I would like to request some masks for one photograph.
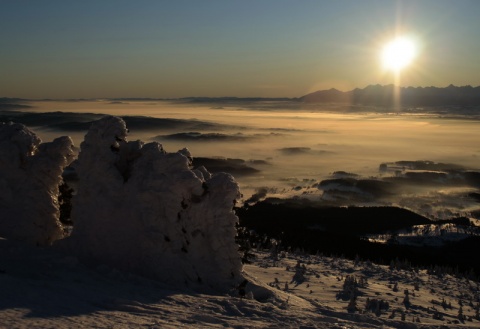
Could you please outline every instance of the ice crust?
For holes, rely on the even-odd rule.
[[[139,141],[127,141],[127,129],[124,121],[117,117],[109,116],[93,123],[82,144],[76,168],[79,180],[77,193],[73,200],[72,219],[75,223],[72,235],[62,242],[75,254],[84,260],[117,268],[170,283],[192,286],[200,286],[224,289],[232,286],[242,280],[242,264],[234,238],[236,233],[235,225],[238,220],[232,209],[235,201],[239,198],[239,188],[233,177],[225,173],[211,174],[204,168],[190,170],[191,156],[187,149],[168,154],[158,142],[146,143]]]
[[[0,236],[5,238],[19,240],[31,244],[44,246],[64,237],[64,231],[59,219],[59,205],[58,200],[59,186],[62,181],[62,172],[73,160],[75,154],[71,137],[60,137],[51,142],[44,143],[31,131],[23,124],[11,123],[0,123]]]

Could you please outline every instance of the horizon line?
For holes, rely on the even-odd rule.
[[[444,89],[453,87],[458,88],[464,88],[469,87],[473,89],[480,88],[480,85],[476,86],[473,86],[469,84],[465,85],[457,86],[453,84],[450,84],[444,87],[432,86],[397,86],[393,84],[388,84],[384,85],[378,84],[370,84],[362,88],[356,87],[349,90],[342,90],[332,87],[328,89],[321,89],[307,93],[301,96],[293,97],[287,97],[281,96],[273,97],[251,96],[194,96],[172,97],[90,97],[56,98],[32,98],[16,97],[0,96],[0,100],[29,101],[100,101],[104,100],[117,101],[127,100],[134,101],[147,100],[170,101],[197,99],[203,99],[207,100],[211,99],[252,100],[298,100],[307,95],[318,92],[335,90],[344,93],[352,92],[356,90],[363,90],[371,86],[392,87],[403,89],[422,89],[429,88]]]

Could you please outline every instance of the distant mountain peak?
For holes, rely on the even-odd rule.
[[[386,85],[374,84],[376,85],[369,85],[362,89],[356,88],[352,90],[344,92],[333,88],[326,90],[321,90],[310,93],[300,98],[300,101],[307,103],[346,103],[356,105],[393,106],[395,101],[398,100],[402,106],[430,106],[447,105],[476,106],[480,105],[480,87],[473,87],[469,85],[459,87],[451,84],[444,88],[434,87],[398,87],[392,84]],[[399,98],[396,100],[397,92]]]

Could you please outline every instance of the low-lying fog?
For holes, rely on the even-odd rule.
[[[468,172],[480,169],[480,120],[458,116],[442,117],[433,113],[416,110],[414,114],[398,114],[375,108],[357,110],[351,107],[316,105],[303,106],[296,102],[283,102],[279,101],[207,103],[170,101],[128,101],[116,102],[106,101],[40,101],[28,103],[33,107],[13,112],[1,112],[0,122],[6,119],[27,123],[45,142],[61,135],[70,135],[79,147],[89,123],[99,117],[92,114],[105,114],[134,117],[125,119],[130,130],[129,140],[159,141],[166,151],[173,152],[185,147],[211,171],[208,160],[215,157],[242,159],[246,162],[225,162],[225,166],[241,166],[232,170],[246,199],[263,187],[259,196],[302,196],[328,203],[359,204],[399,204],[423,213],[441,216],[444,211],[463,214],[478,210],[478,185],[468,179],[451,180],[441,176],[428,178],[419,183],[403,175],[408,171],[442,171],[437,167],[425,167],[395,162],[420,160],[459,165],[453,169]],[[381,196],[357,185],[355,181],[373,178],[389,184]],[[333,185],[319,183],[325,179],[347,178],[355,180],[347,187],[335,180]],[[450,176],[452,168],[445,168]],[[41,113],[58,111],[67,113]],[[387,164],[379,171],[380,164]],[[243,170],[246,166],[253,170]]]

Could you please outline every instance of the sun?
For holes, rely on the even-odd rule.
[[[411,38],[405,37],[399,37],[387,43],[382,49],[381,58],[384,68],[395,72],[399,72],[406,67],[412,62],[416,55],[416,48],[415,44]]]

